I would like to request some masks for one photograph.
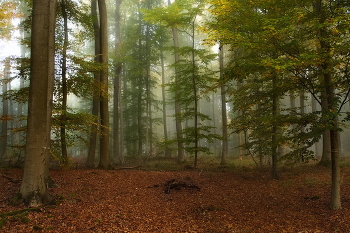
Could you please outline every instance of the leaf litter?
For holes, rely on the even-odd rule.
[[[57,197],[57,205],[42,207],[39,212],[35,211],[26,213],[26,221],[21,221],[20,218],[8,217],[1,227],[0,232],[12,233],[41,231],[48,232],[226,232],[238,233],[259,232],[286,232],[309,233],[350,232],[350,168],[343,168],[342,187],[342,210],[334,211],[328,209],[330,197],[330,171],[324,168],[307,166],[307,168],[297,168],[284,171],[281,181],[271,180],[266,172],[250,171],[239,172],[156,171],[128,170],[94,170],[82,169],[61,171],[56,169],[50,172],[53,179],[59,186],[48,191]],[[27,208],[23,205],[14,207],[7,205],[8,201],[15,195],[21,185],[17,182],[12,182],[5,177],[10,177],[15,180],[21,179],[22,171],[18,169],[1,170],[0,185],[0,214]]]

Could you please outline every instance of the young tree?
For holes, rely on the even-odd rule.
[[[4,98],[2,101],[2,114],[1,119],[0,144],[0,161],[3,161],[2,160],[6,154],[8,141],[8,131],[9,111],[9,103],[8,99]],[[2,92],[4,95],[7,91],[10,77],[10,60],[8,57],[5,61],[5,65],[4,72],[2,80]]]
[[[225,166],[226,162],[228,153],[228,139],[227,118],[226,97],[226,89],[224,73],[224,44],[220,45],[219,58],[219,66],[220,78],[221,86],[220,84],[221,98],[221,107],[222,127],[222,140],[223,138],[222,145],[221,161],[220,164]]]
[[[33,7],[31,45],[31,67],[30,82],[29,99],[28,122],[25,163],[23,173],[23,177],[20,189],[21,197],[28,206],[37,206],[49,202],[51,198],[47,190],[45,170],[48,166],[48,158],[50,147],[50,137],[53,91],[54,65],[54,56],[55,26],[56,10],[57,4],[56,0],[33,0]]]

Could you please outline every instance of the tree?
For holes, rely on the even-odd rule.
[[[215,136],[209,134],[211,127],[201,124],[201,121],[208,120],[209,116],[200,112],[199,101],[204,95],[200,95],[206,91],[207,85],[213,78],[213,72],[208,69],[208,65],[215,56],[209,53],[206,49],[196,47],[197,38],[196,37],[196,30],[198,27],[197,16],[201,15],[203,4],[199,1],[188,1],[176,0],[166,8],[155,8],[147,12],[146,20],[153,22],[160,23],[171,29],[173,37],[174,63],[172,66],[175,72],[174,77],[169,86],[171,91],[174,95],[175,109],[175,117],[178,158],[179,163],[184,161],[184,153],[183,149],[194,155],[194,167],[197,167],[197,159],[199,151],[209,152],[208,147],[201,147],[199,143],[201,139],[212,141]],[[184,45],[180,47],[179,38],[180,32],[184,39]],[[189,120],[193,120],[193,125],[189,126]],[[182,122],[186,122],[183,130]]]
[[[37,206],[48,202],[52,199],[47,191],[45,170],[48,165],[48,158],[50,147],[50,137],[53,91],[54,65],[54,49],[56,8],[57,4],[56,0],[33,0],[33,7],[31,45],[31,66],[28,113],[26,152],[25,163],[23,173],[23,177],[20,189],[21,197],[28,206]]]
[[[123,0],[116,0],[115,17],[115,59],[116,59],[114,67],[114,90],[113,109],[114,113],[113,122],[113,157],[117,163],[121,164],[124,162],[123,153],[120,149],[120,110],[120,90],[122,65],[120,52],[121,48],[121,35],[120,28],[121,20],[120,7]]]
[[[96,70],[94,73],[94,84],[95,86],[93,95],[92,108],[92,114],[95,118],[94,122],[91,126],[91,130],[89,144],[89,148],[87,160],[87,167],[93,168],[95,161],[95,156],[97,144],[97,131],[98,127],[97,126],[98,122],[99,102],[99,91],[97,91],[100,83],[100,72]],[[91,15],[93,23],[94,33],[94,53],[95,57],[94,60],[96,63],[100,63],[100,29],[97,11],[97,0],[91,0]]]
[[[8,141],[8,135],[7,137],[8,131],[9,111],[8,112],[9,106],[8,99],[4,98],[3,99],[3,104],[1,120],[1,127],[0,140],[1,144],[0,153],[0,161],[3,159],[6,154]],[[8,88],[9,77],[10,71],[10,60],[8,57],[5,62],[4,75],[3,74],[2,87],[2,92],[3,94],[7,92]]]
[[[221,106],[222,124],[222,139],[223,137],[222,146],[221,160],[220,165],[225,165],[226,163],[228,151],[228,140],[227,119],[226,98],[226,89],[224,73],[224,47],[223,43],[220,47],[219,56],[220,78],[221,86],[220,84],[221,98]]]
[[[61,6],[62,15],[63,19],[63,33],[64,35],[62,53],[61,71],[62,93],[62,112],[60,122],[61,120],[60,128],[60,132],[62,160],[64,165],[68,165],[67,143],[66,138],[66,134],[67,102],[68,93],[67,86],[67,59],[68,37],[68,18],[67,11],[66,0],[61,0],[60,6]]]
[[[272,102],[264,111],[272,109],[272,116],[278,117],[267,118],[260,123],[265,125],[268,121],[280,126],[280,130],[273,127],[270,147],[273,153],[277,143],[290,143],[291,152],[280,157],[279,159],[306,160],[313,157],[313,152],[307,149],[318,141],[323,133],[329,129],[332,164],[332,185],[330,209],[340,209],[340,176],[338,133],[341,129],[338,124],[338,118],[349,94],[348,84],[349,66],[348,56],[349,48],[346,41],[349,36],[347,23],[349,19],[347,3],[342,1],[251,1],[247,4],[239,0],[235,1],[213,1],[216,10],[212,11],[218,19],[215,29],[216,39],[232,45],[232,49],[241,48],[245,50],[245,55],[234,61],[233,65],[235,69],[232,76],[251,78],[255,76],[260,77],[247,83],[240,94],[247,100],[244,105],[248,111],[251,101],[246,95],[262,100],[269,93],[261,81],[261,77],[269,77],[273,88],[268,96]],[[322,112],[299,113],[294,109],[279,109],[279,115],[276,111],[277,104],[276,96],[283,97],[286,92],[299,93],[307,90],[322,108]],[[256,116],[247,121],[243,120],[245,127],[251,129],[247,123],[257,123]],[[250,67],[250,71],[243,73],[240,67]],[[258,140],[250,146],[260,147]],[[251,131],[251,135],[259,132],[261,128]],[[256,85],[260,85],[260,89],[251,89]],[[278,132],[279,138],[275,138],[274,132]],[[229,27],[236,24],[234,28]]]
[[[100,50],[101,54],[100,57],[100,61],[103,66],[100,76],[101,86],[100,105],[101,127],[100,154],[100,160],[99,167],[105,169],[109,168],[109,125],[108,90],[108,36],[107,13],[106,4],[105,0],[98,0],[99,13],[100,27]]]
[[[11,20],[16,17],[20,17],[21,16],[20,14],[16,12],[16,8],[18,4],[18,3],[11,1],[2,1],[0,4],[0,29],[1,27],[0,34],[0,38],[3,39],[10,39],[11,35],[11,30],[13,27]]]

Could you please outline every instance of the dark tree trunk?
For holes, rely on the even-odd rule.
[[[100,104],[99,91],[96,90],[99,89],[100,81],[100,73],[95,71],[94,74],[94,92],[92,106],[92,114],[95,118],[95,122],[91,126],[91,130],[89,144],[89,148],[87,160],[87,167],[92,168],[95,166],[95,156],[97,145],[97,133],[98,129],[97,125],[99,122],[99,106]],[[100,29],[97,11],[97,0],[91,0],[91,15],[93,20],[94,32],[95,55],[94,61],[97,63],[100,63]]]
[[[100,35],[101,63],[103,66],[101,72],[100,78],[101,82],[100,106],[101,124],[101,129],[100,152],[100,157],[99,168],[105,169],[109,169],[109,120],[108,97],[108,36],[107,13],[106,4],[105,0],[98,0],[100,25]]]
[[[67,151],[66,134],[66,123],[67,101],[67,94],[68,96],[67,87],[67,79],[66,75],[67,67],[67,58],[68,36],[68,18],[66,10],[66,0],[61,0],[61,4],[62,14],[64,22],[64,40],[62,53],[62,57],[61,68],[62,72],[61,76],[62,80],[62,113],[60,121],[60,125],[61,147],[61,151],[62,161],[61,161],[64,165],[68,165],[68,155]]]

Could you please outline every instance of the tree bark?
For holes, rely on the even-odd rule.
[[[324,166],[326,167],[331,165],[331,148],[330,137],[330,133],[329,129],[327,129],[323,132],[322,137],[322,149],[323,147],[321,159],[319,162],[319,165]],[[325,94],[324,90],[321,94],[321,98],[322,110],[323,108],[322,114],[325,115],[325,111],[324,110],[328,108],[328,104],[326,92]]]
[[[273,119],[271,137],[272,160],[271,175],[272,179],[279,179],[279,174],[277,169],[278,153],[277,148],[278,148],[277,144],[278,128],[275,118],[277,117],[278,111],[278,96],[276,92],[277,92],[277,75],[274,71],[273,75],[272,84],[272,117]]]
[[[100,78],[101,80],[100,109],[101,121],[101,130],[100,151],[100,159],[99,168],[105,169],[109,169],[109,120],[108,97],[108,36],[107,13],[106,4],[105,0],[98,0],[100,25],[100,41],[101,57],[100,55],[102,67]]]
[[[123,157],[120,150],[120,105],[119,107],[120,99],[120,83],[122,67],[122,64],[120,60],[120,48],[121,44],[120,23],[120,6],[123,0],[116,0],[115,17],[115,56],[116,58],[114,74],[114,89],[113,110],[114,114],[113,115],[113,153],[114,153],[113,157],[117,164],[123,164]]]
[[[25,203],[29,206],[37,206],[49,202],[51,198],[47,191],[47,187],[45,181],[48,162],[48,156],[49,152],[52,108],[54,69],[54,45],[56,9],[57,5],[56,0],[33,0],[33,7],[32,28],[31,43],[31,67],[28,111],[26,152],[25,163],[23,173],[23,177],[20,189],[20,193]]]
[[[89,148],[87,160],[87,167],[92,168],[95,166],[95,156],[97,145],[97,133],[98,129],[97,125],[99,122],[99,106],[100,104],[99,91],[96,90],[99,89],[100,81],[100,72],[94,71],[94,89],[92,107],[92,115],[95,116],[95,121],[91,126],[91,130],[89,144]],[[94,61],[97,63],[100,63],[100,29],[97,11],[97,0],[91,0],[91,15],[93,20],[94,32],[95,55]]]
[[[227,163],[228,145],[227,120],[226,97],[226,88],[224,78],[224,47],[222,44],[219,52],[219,56],[220,76],[220,82],[222,82],[220,87],[221,91],[221,101],[222,129],[222,139],[223,137],[222,146],[221,160],[220,165],[224,165]]]
[[[323,82],[325,87],[325,91],[327,102],[327,108],[322,110],[326,112],[327,120],[328,120],[327,125],[330,125],[329,130],[330,134],[331,156],[331,160],[332,170],[331,174],[332,178],[332,184],[331,193],[330,208],[334,210],[341,209],[340,182],[341,184],[340,169],[339,147],[338,140],[338,131],[336,130],[338,123],[337,116],[333,114],[337,112],[337,104],[336,100],[334,87],[333,82],[333,77],[331,72],[332,68],[331,62],[332,56],[332,47],[327,40],[330,33],[328,28],[324,25],[326,21],[326,13],[323,4],[322,0],[315,0],[314,8],[318,16],[320,27],[318,32],[319,34],[319,54],[323,54],[322,62],[320,66],[323,77]]]
[[[62,112],[60,122],[60,126],[61,148],[61,161],[64,165],[68,165],[68,157],[66,139],[66,123],[67,101],[67,97],[68,93],[67,88],[67,79],[66,75],[67,67],[67,58],[68,36],[68,18],[66,10],[66,0],[61,0],[61,4],[62,14],[64,22],[63,25],[64,29],[64,40],[63,44],[61,69],[62,71],[61,75],[62,81]]]
[[[162,42],[160,42],[160,56],[161,68],[162,86],[162,96],[163,122],[163,129],[165,145],[164,149],[164,153],[165,157],[171,157],[171,154],[168,148],[167,143],[168,139],[167,122],[166,102],[165,85],[165,75],[164,58]]]
[[[0,152],[0,161],[2,161],[3,160],[5,155],[6,155],[8,139],[7,133],[8,127],[8,112],[9,104],[7,99],[3,99],[3,108],[2,117],[4,118],[1,122],[1,132],[0,139],[1,143]],[[6,93],[8,89],[8,83],[10,71],[10,62],[9,58],[6,58],[5,63],[4,75],[3,82],[2,90],[2,94]]]
[[[176,130],[178,149],[177,147],[178,155],[178,162],[184,162],[185,158],[184,145],[183,140],[182,127],[182,123],[180,118],[181,112],[181,107],[178,99],[178,95],[179,95],[176,90],[175,95],[175,118]],[[176,63],[180,60],[180,56],[177,50],[179,48],[178,31],[176,28],[172,28],[174,46],[175,50],[175,63]],[[177,78],[179,74],[178,75],[179,72],[177,68],[175,68],[175,83],[177,82]]]

